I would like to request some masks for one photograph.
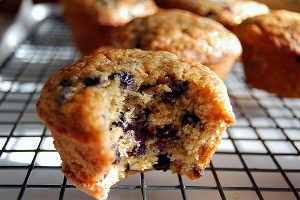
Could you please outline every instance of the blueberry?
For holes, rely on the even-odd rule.
[[[125,172],[129,172],[131,170],[130,167],[129,163],[126,164]]]
[[[148,139],[149,139],[150,134],[149,133],[149,123],[148,119],[150,114],[151,114],[151,110],[147,108],[144,109],[140,112],[142,113],[137,114],[135,118],[132,119],[131,124],[130,122],[125,130],[125,131],[129,131],[133,130],[135,135],[135,139],[138,141],[144,142],[145,141]]]
[[[114,162],[113,163],[113,164],[117,164],[120,163],[121,159],[121,156],[119,151],[116,151],[116,158]]]
[[[137,141],[145,142],[148,139],[149,135],[149,127],[148,129],[149,124],[148,122],[140,120],[134,120],[129,124],[128,125],[126,129],[125,128],[126,133],[128,131],[134,131],[135,139]]]
[[[196,123],[198,123],[200,120],[200,118],[193,113],[187,113],[183,115],[182,120],[182,124],[185,125],[189,124],[190,125]]]
[[[192,170],[195,176],[199,178],[201,177],[203,172],[202,171],[202,170],[197,169],[199,168],[194,167]]]
[[[163,139],[175,137],[177,132],[174,128],[172,124],[167,124],[162,128],[158,128],[157,130],[157,134],[156,134],[159,139]]]
[[[71,86],[71,82],[67,79],[62,79],[60,83],[60,86],[67,87]]]
[[[132,74],[129,72],[121,72],[119,73],[120,81],[122,86],[132,85],[134,83],[134,79]]]
[[[141,85],[139,89],[139,92],[142,92],[146,90],[151,88],[153,86],[146,84],[148,85]]]
[[[156,147],[161,151],[163,150],[168,143],[173,142],[179,139],[178,135],[177,137],[177,132],[178,132],[171,124],[167,124],[162,128],[157,128],[156,131],[156,135],[157,139],[155,143]]]
[[[112,122],[112,125],[116,127],[121,127],[123,130],[124,132],[125,130],[126,129],[128,124],[127,125],[125,117],[123,113],[121,113],[119,117],[119,121]]]
[[[166,171],[169,169],[170,165],[170,158],[169,158],[167,153],[165,154],[158,155],[158,159],[157,164],[156,164],[152,166],[157,170],[161,170]]]
[[[134,156],[136,157],[141,155],[145,155],[147,151],[147,148],[145,144],[143,143],[139,145],[137,145],[133,148],[132,152],[128,152],[129,157],[130,156]]]
[[[297,57],[296,55],[297,62],[300,63],[300,55],[298,55]]]
[[[121,155],[118,148],[117,144],[113,144],[113,146],[112,147],[115,152],[116,158],[114,162],[113,163],[113,164],[117,164],[120,163],[121,159]]]
[[[171,91],[164,94],[163,101],[166,103],[173,103],[178,99],[187,91],[188,87],[188,82],[176,81],[174,81],[171,85],[170,87]]]
[[[205,16],[211,18],[213,18],[215,16],[213,12],[209,11],[203,16]]]
[[[100,77],[89,77],[85,78],[83,82],[85,86],[88,86],[86,87],[91,86],[95,86],[100,84],[101,82],[101,81]]]

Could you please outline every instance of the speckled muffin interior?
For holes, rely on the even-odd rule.
[[[181,57],[200,62],[201,63],[209,67],[223,79],[230,70],[234,61],[240,56],[242,51],[240,42],[236,36],[225,28],[219,23],[211,19],[205,17],[201,17],[187,11],[176,9],[166,9],[168,10],[163,10],[153,15],[134,19],[119,30],[115,31],[113,37],[113,45],[118,48],[122,48],[126,49],[133,48],[137,48],[145,50],[163,50],[171,52]]]
[[[54,144],[62,159],[62,170],[68,179],[78,188],[99,199],[105,199],[111,186],[118,181],[134,173],[152,170],[170,170],[174,173],[185,175],[192,179],[196,179],[200,177],[216,149],[226,128],[235,121],[225,86],[221,79],[206,67],[198,63],[180,59],[171,53],[159,51],[153,52],[134,49],[130,50],[111,50],[84,57],[73,65],[63,68],[47,80],[37,104],[38,114],[51,131],[54,138]]]
[[[246,82],[253,87],[265,90],[269,92],[274,93],[282,97],[300,98],[300,14],[298,13],[285,10],[277,10],[264,15],[256,16],[245,21],[234,29],[234,31],[241,41],[243,48],[242,60],[244,65]]]
[[[257,15],[264,14],[269,12],[269,8],[265,4],[250,0],[154,0],[160,7],[167,8],[175,8],[187,10],[196,14],[207,17],[211,18],[223,24],[227,28],[231,29],[242,22],[242,21],[246,19]]]

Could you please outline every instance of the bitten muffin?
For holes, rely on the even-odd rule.
[[[244,20],[250,17],[258,15],[268,13],[270,9],[264,4],[249,0],[221,0],[223,1],[210,0],[155,0],[158,6],[165,8],[175,8],[187,10],[196,14],[207,17],[211,18],[223,24],[226,28],[231,29],[242,22]]]
[[[63,8],[63,14],[64,18],[70,27],[74,40],[76,46],[82,55],[88,55],[98,48],[109,47],[111,44],[111,36],[114,29],[127,23],[134,18],[153,14],[157,12],[158,8],[153,0],[60,0]]]
[[[205,17],[201,17],[187,11],[174,9],[166,9],[168,10],[163,10],[153,15],[134,19],[119,30],[114,33],[113,40],[113,45],[119,48],[129,49],[130,48],[137,48],[145,50],[163,50],[171,52],[179,56],[199,62],[207,66],[216,73],[224,80],[236,59],[240,56],[242,51],[240,42],[236,36],[225,28],[220,23]]]
[[[243,53],[242,58],[245,71],[245,78],[247,83],[256,88],[265,90],[283,97],[289,97],[300,98],[300,14],[294,12],[283,10],[278,10],[267,14],[250,18],[238,26],[234,31],[241,41],[243,48]]]
[[[206,67],[198,63],[180,59],[175,55],[168,52],[156,51],[145,51],[135,49],[131,50],[111,50],[84,57],[73,65],[63,68],[47,80],[37,102],[37,111],[42,120],[51,131],[54,139],[54,144],[62,159],[62,170],[67,178],[78,188],[99,199],[106,199],[111,185],[132,174],[152,170],[170,170],[174,173],[185,175],[192,179],[196,179],[200,177],[215,151],[226,128],[235,121],[225,85],[221,79]]]

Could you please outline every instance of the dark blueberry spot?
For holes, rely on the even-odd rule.
[[[121,72],[119,73],[120,81],[122,86],[132,85],[134,83],[134,79],[132,74],[129,72]]]
[[[297,57],[296,55],[297,62],[300,63],[300,55],[298,55]]]
[[[94,86],[99,85],[101,81],[100,78],[101,77],[87,77],[83,82],[85,86]]]
[[[121,113],[121,115],[119,117],[119,121],[113,122],[112,123],[113,126],[117,127],[121,127],[123,130],[124,132],[125,130],[126,129],[128,124],[127,125],[125,117],[123,113]]]
[[[213,18],[214,17],[214,13],[210,11],[208,11],[204,16],[211,18]]]
[[[129,157],[130,156],[134,156],[136,157],[141,155],[145,155],[147,150],[147,148],[145,144],[143,143],[139,145],[137,145],[133,148],[132,152],[128,152]]]
[[[147,119],[152,112],[150,108],[147,108],[143,109],[143,114],[146,118],[145,121]]]
[[[113,164],[117,164],[120,163],[121,159],[121,156],[119,151],[117,151],[116,154],[116,159],[113,163]]]
[[[140,92],[142,92],[152,87],[151,85],[141,85],[139,89]]]
[[[160,139],[172,138],[176,136],[177,132],[174,128],[172,124],[167,124],[162,128],[158,128],[157,131],[157,137]]]
[[[127,163],[126,167],[125,172],[127,172],[131,170],[130,167],[129,163]]]
[[[60,83],[60,86],[62,86],[66,87],[71,86],[71,82],[70,81],[66,79],[62,79]]]
[[[170,165],[170,157],[169,159],[168,154],[161,154],[163,155],[158,155],[158,159],[157,164],[153,165],[153,166],[156,170],[160,170],[167,171],[169,169]]]
[[[143,142],[147,140],[149,136],[149,131],[148,126],[149,126],[148,122],[139,120],[135,120],[128,124],[128,125],[125,131],[134,131],[135,139],[136,141],[140,141]]]
[[[149,123],[148,119],[150,114],[151,114],[151,110],[147,108],[145,108],[141,113],[137,114],[138,115],[134,118],[132,118],[132,120],[130,124],[128,124],[127,129],[126,127],[125,131],[129,131],[133,130],[134,131],[135,139],[138,141],[144,142],[145,141],[148,139],[149,139],[150,134],[149,133]]]
[[[188,88],[188,82],[176,81],[174,81],[170,87],[171,91],[170,92],[166,92],[163,98],[163,101],[166,103],[173,103],[178,99],[185,93]]]
[[[202,170],[197,169],[199,168],[194,167],[192,170],[195,176],[197,177],[201,177],[202,175]]]
[[[121,159],[121,155],[118,148],[117,144],[115,144],[113,145],[113,149],[115,152],[116,158],[114,162],[112,163],[115,164],[116,164],[120,163]]]
[[[121,113],[120,117],[119,117],[122,122],[125,122],[125,116],[122,114]]]
[[[162,151],[168,143],[173,142],[179,139],[179,137],[177,135],[177,130],[171,124],[167,124],[162,128],[157,128],[156,133],[157,139],[155,143],[156,147],[160,150]]]
[[[182,124],[185,125],[189,124],[190,125],[196,123],[198,123],[200,121],[199,117],[192,113],[187,113],[183,115],[182,120]]]

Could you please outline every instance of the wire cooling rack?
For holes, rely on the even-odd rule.
[[[226,82],[231,101],[237,118],[237,123],[228,129],[216,153],[202,178],[196,181],[191,181],[185,177],[167,172],[153,171],[132,176],[116,184],[112,188],[108,199],[113,200],[127,199],[170,200],[253,200],[257,199],[284,200],[300,199],[300,99],[290,99],[280,98],[262,91],[249,88],[243,81],[243,69],[241,63],[236,63]],[[48,17],[36,26],[30,35],[14,52],[0,68],[0,199],[7,200],[32,200],[36,199],[51,200],[87,200],[93,198],[76,189],[63,175],[60,170],[60,159],[52,144],[53,140],[49,132],[37,117],[35,103],[44,82],[49,76],[60,68],[77,60],[79,55],[73,45],[69,29],[60,17]]]

